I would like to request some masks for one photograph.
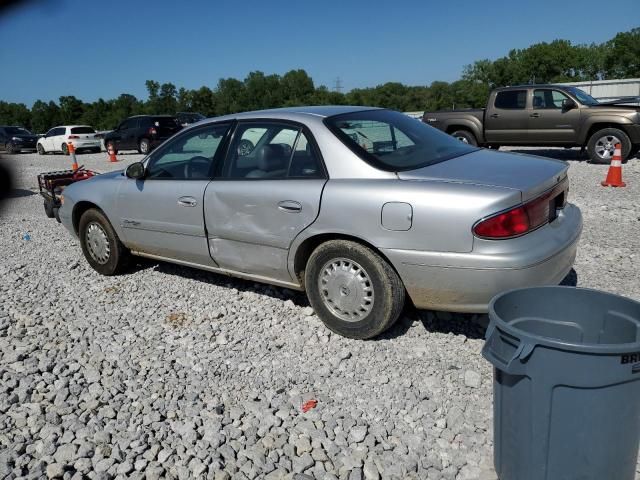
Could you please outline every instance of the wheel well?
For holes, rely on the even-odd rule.
[[[91,202],[87,201],[81,201],[76,203],[73,210],[72,217],[72,221],[75,233],[78,235],[79,233],[79,223],[82,216],[87,210],[94,208],[102,212],[102,210],[96,205]]]
[[[300,284],[304,289],[304,274],[307,262],[313,251],[320,245],[328,241],[337,240],[346,240],[358,243],[369,248],[384,259],[390,267],[396,270],[394,265],[389,260],[380,250],[368,242],[360,238],[344,234],[329,233],[313,236],[303,241],[301,245],[297,248],[294,261],[294,273]]]
[[[454,132],[459,130],[463,130],[468,132],[475,136],[475,135],[471,130],[470,128],[465,126],[459,125],[451,125],[447,128],[446,133],[450,134]]]
[[[619,124],[611,123],[596,123],[591,125],[584,141],[585,145],[588,143],[592,135],[599,130],[607,128],[615,128],[621,130],[626,134],[626,132],[623,125]]]

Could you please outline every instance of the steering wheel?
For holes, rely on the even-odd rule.
[[[207,178],[209,174],[211,159],[203,156],[195,156],[185,163],[184,168],[184,178]]]

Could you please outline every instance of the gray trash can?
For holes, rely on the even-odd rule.
[[[512,290],[496,296],[489,305],[490,321],[482,354],[494,365],[494,464],[500,480],[634,480],[640,433],[640,303],[618,296],[594,290],[569,287],[552,286]]]

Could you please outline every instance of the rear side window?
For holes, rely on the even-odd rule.
[[[121,129],[127,129],[136,128],[138,120],[139,119],[133,118],[135,119],[128,119],[123,122],[120,128]]]
[[[495,108],[506,109],[526,109],[526,98],[527,90],[509,90],[507,91],[502,91],[497,93],[494,104]]]
[[[164,127],[171,128],[177,128],[178,124],[175,118],[169,117],[156,117],[151,119],[152,122],[154,126]]]
[[[94,129],[90,127],[75,127],[71,128],[71,133],[74,134],[91,134],[96,133]]]

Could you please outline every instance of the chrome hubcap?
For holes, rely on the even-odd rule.
[[[98,223],[91,223],[88,227],[86,233],[86,245],[90,255],[94,260],[100,264],[105,264],[109,260],[110,254],[110,245],[106,234],[103,228]]]
[[[369,314],[374,304],[374,292],[371,280],[364,268],[354,261],[343,258],[338,258],[327,262],[320,271],[318,280],[320,295],[324,304],[334,315],[343,320],[351,322],[359,321]]]
[[[460,141],[467,144],[469,143],[467,138],[461,136],[457,136],[454,138],[456,138]]]
[[[615,146],[617,143],[621,143],[619,139],[616,136],[610,135],[599,138],[595,145],[595,151],[598,156],[603,159],[610,159],[613,155],[615,150]]]

